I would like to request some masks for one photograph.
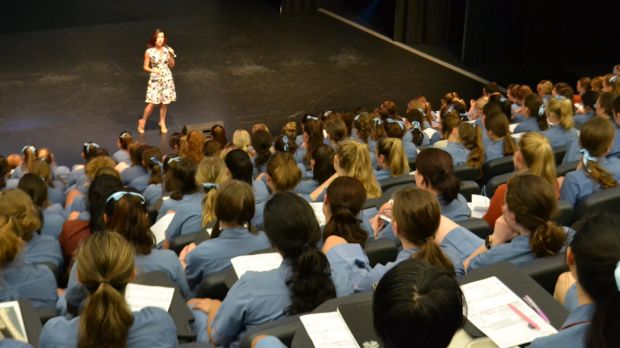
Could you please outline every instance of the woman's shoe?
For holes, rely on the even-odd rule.
[[[139,119],[138,122],[137,130],[139,134],[144,134],[145,130],[144,129],[145,125],[145,121],[143,119]]]
[[[167,130],[166,125],[160,122],[159,124],[160,128],[160,132],[163,134],[166,134],[168,132],[168,128]]]

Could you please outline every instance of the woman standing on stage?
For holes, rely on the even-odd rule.
[[[153,33],[145,53],[143,69],[150,74],[147,88],[146,99],[147,104],[144,110],[142,118],[138,122],[138,133],[143,134],[147,120],[156,105],[160,105],[160,116],[159,125],[161,133],[167,133],[166,123],[165,123],[168,106],[171,102],[176,101],[176,95],[174,82],[170,68],[175,67],[174,50],[167,46],[167,39],[161,29],[156,29]]]

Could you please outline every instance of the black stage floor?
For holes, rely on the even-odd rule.
[[[114,151],[116,135],[123,129],[135,130],[136,122],[143,109],[147,77],[141,67],[146,42],[155,27],[162,27],[179,56],[174,73],[178,99],[171,107],[168,120],[170,132],[181,129],[184,124],[223,120],[230,135],[235,127],[249,128],[254,122],[264,122],[277,130],[290,115],[329,110],[349,110],[359,106],[370,108],[389,98],[402,105],[417,94],[424,94],[436,104],[443,93],[454,89],[468,99],[479,95],[481,88],[479,83],[357,30],[320,13],[280,16],[277,9],[258,1],[212,0],[191,16],[0,35],[2,46],[0,57],[0,154],[17,152],[26,144],[51,147],[61,164],[80,162],[79,152],[84,141],[94,141]],[[145,141],[165,147],[166,139],[159,136],[156,124],[157,116],[154,112],[148,126]]]

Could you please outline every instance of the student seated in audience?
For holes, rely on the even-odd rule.
[[[437,197],[440,204],[441,214],[446,217],[455,221],[461,221],[467,219],[471,216],[471,211],[468,206],[465,197],[459,193],[460,187],[460,181],[454,174],[454,170],[450,154],[445,151],[438,149],[430,148],[422,151],[418,156],[416,163],[416,168],[415,179],[417,187],[428,191]]]
[[[39,211],[33,203],[31,198],[24,191],[17,189],[11,189],[0,192],[0,213],[10,218],[14,223],[13,227],[20,238],[26,243],[23,256],[26,263],[43,264],[49,265],[56,270],[62,270],[64,262],[59,242],[55,238],[45,235],[40,235],[40,231],[42,224]]]
[[[357,218],[366,199],[366,193],[362,184],[356,179],[349,177],[338,177],[329,185],[326,192],[322,210],[325,217],[326,223],[323,229],[323,241],[333,235],[341,237],[348,243],[355,243],[360,244],[363,248],[368,238],[368,234],[360,225],[361,221]]]
[[[311,115],[307,115],[305,124],[303,128],[302,140],[296,153],[295,154],[295,159],[298,164],[303,164],[305,171],[303,174],[304,177],[312,177],[311,168],[312,156],[315,150],[324,142],[322,125],[318,118]]]
[[[197,245],[192,243],[185,247],[179,258],[184,266],[190,286],[194,291],[200,285],[201,281],[211,274],[231,267],[230,259],[237,256],[249,254],[257,250],[269,248],[270,244],[265,234],[251,227],[251,221],[255,211],[255,204],[252,189],[248,184],[235,180],[230,180],[222,185],[215,194],[213,211],[217,221],[209,239]]]
[[[541,80],[537,85],[537,92],[539,96],[543,99],[543,103],[546,104],[552,96],[553,86],[552,82],[548,80]]]
[[[404,150],[402,140],[397,138],[381,138],[376,145],[376,156],[379,169],[374,171],[375,178],[379,181],[397,176],[408,175],[410,171],[407,157]]]
[[[391,138],[397,139],[401,140],[401,146],[404,150],[407,161],[415,161],[417,154],[417,150],[416,146],[413,142],[409,141],[402,141],[406,133],[405,125],[403,119],[399,118],[387,118],[384,123],[386,137]]]
[[[156,220],[160,219],[165,215],[172,212],[175,214],[166,231],[166,241],[164,247],[173,238],[180,235],[197,232],[202,229],[202,201],[203,195],[197,184],[195,179],[196,171],[196,166],[191,160],[178,157],[168,160],[168,170],[164,177],[164,187],[170,198],[163,201]]]
[[[535,132],[539,132],[547,129],[548,127],[545,114],[543,108],[541,111],[542,99],[537,94],[532,93],[525,95],[521,115],[523,115],[523,120],[514,128],[514,133],[522,133],[534,131]]]
[[[399,253],[395,261],[384,265],[378,264],[373,267],[370,266],[366,255],[358,244],[347,244],[346,240],[341,237],[334,235],[328,237],[322,250],[327,256],[331,265],[340,273],[348,274],[354,291],[358,292],[369,291],[383,275],[387,271],[399,263],[409,258],[420,259],[428,262],[433,265],[449,270],[454,274],[456,267],[456,274],[465,274],[461,263],[480,246],[484,245],[484,241],[447,218],[441,216],[438,201],[427,191],[416,188],[406,188],[395,193],[391,210],[387,215],[391,215],[393,233],[401,241],[403,248]],[[381,221],[377,219],[372,225],[380,227]]]
[[[205,137],[201,132],[194,130],[188,133],[185,137],[181,139],[181,144],[179,154],[180,157],[190,160],[196,167],[204,157],[204,149]]]
[[[292,192],[299,183],[301,176],[301,171],[294,160],[294,158],[290,153],[282,152],[278,152],[271,157],[267,163],[267,172],[263,175],[267,185],[273,193],[280,192]],[[263,212],[266,202],[261,202],[256,204],[256,208],[254,216],[252,220],[252,225],[260,229],[263,229]],[[311,200],[305,195],[301,195],[304,199]],[[255,181],[264,179],[259,176]]]
[[[230,172],[232,179],[243,181],[253,186],[255,201],[258,204],[265,201],[270,196],[265,182],[261,180],[253,180],[253,166],[249,155],[245,151],[238,149],[233,149],[226,154],[224,158],[226,165]]]
[[[448,145],[448,139],[453,130],[458,127],[461,121],[460,116],[456,110],[452,109],[448,109],[446,112],[442,113],[441,118],[441,132],[442,140],[437,141],[433,143],[433,147],[442,149]]]
[[[274,194],[267,202],[264,213],[265,231],[271,243],[284,259],[278,268],[263,272],[246,272],[231,288],[223,302],[210,299],[193,299],[187,303],[194,308],[199,342],[204,342],[208,339],[217,346],[238,346],[239,336],[249,328],[280,318],[285,315],[291,315],[309,312],[328,299],[350,294],[345,278],[330,274],[330,266],[325,255],[316,247],[321,238],[321,232],[312,209],[304,199],[292,192]]]
[[[620,235],[617,230],[620,220],[617,216],[605,215],[595,215],[582,220],[576,227],[577,231],[567,250],[566,259],[570,272],[577,281],[573,291],[576,301],[576,307],[572,309],[561,329],[556,334],[536,339],[529,346],[533,348],[550,347],[585,347],[594,348],[615,347],[618,343],[620,292]]]
[[[614,157],[608,158],[606,157],[613,145],[614,139],[616,132],[610,121],[599,117],[596,117],[586,123],[582,129],[579,138],[582,149],[580,151],[582,155],[581,162],[576,171],[567,173],[562,184],[560,192],[560,197],[575,206],[583,199],[595,192],[609,188],[616,187],[620,178],[620,159]]]
[[[40,348],[63,347],[173,347],[177,346],[176,329],[174,322],[168,313],[160,308],[148,307],[136,312],[131,312],[124,298],[124,292],[127,285],[135,276],[133,248],[124,238],[113,232],[97,233],[88,238],[80,249],[77,258],[77,277],[88,293],[88,299],[80,315],[72,319],[61,317],[49,319],[41,331]]]
[[[29,173],[31,173],[39,177],[43,180],[46,185],[47,194],[48,198],[50,204],[54,204],[65,205],[65,187],[63,182],[59,180],[54,180],[50,165],[46,161],[38,159],[32,163],[29,169]]]
[[[214,210],[215,198],[220,187],[230,180],[231,175],[223,159],[216,157],[208,157],[203,159],[198,166],[196,174],[196,181],[202,189],[204,193],[204,197],[202,203],[202,225],[207,226],[216,221],[216,218]]]
[[[88,219],[69,220],[64,222],[60,235],[58,239],[62,248],[65,264],[69,265],[78,247],[84,239],[88,238],[92,233],[104,231],[105,229],[104,215],[106,207],[106,201],[109,196],[115,192],[123,190],[124,186],[119,177],[107,174],[97,175],[89,187],[87,198],[88,202],[87,206],[88,212]]]
[[[81,177],[78,183],[75,187],[68,192],[65,205],[66,206],[65,210],[69,220],[80,218],[81,219],[88,219],[88,215],[86,203],[86,194],[91,183],[97,175],[101,175],[104,172],[111,175],[119,176],[118,172],[114,169],[115,161],[110,157],[101,155],[93,158],[86,163],[85,175]]]
[[[148,216],[145,205],[146,201],[142,195],[136,192],[126,191],[118,191],[109,196],[106,201],[106,212],[104,216],[106,231],[116,232],[128,241],[134,249],[134,259],[137,274],[159,271],[165,272],[171,280],[178,285],[182,293],[186,298],[190,298],[190,291],[184,271],[175,253],[170,250],[155,249],[155,238],[149,228]],[[79,268],[79,262],[75,262],[71,270],[65,296],[69,311],[74,312],[86,297],[87,290],[79,280],[77,272]]]
[[[226,146],[228,145],[228,141],[226,135],[225,129],[222,125],[216,124],[211,128],[211,132],[212,138],[220,143],[222,149],[227,147]]]
[[[327,180],[311,193],[310,197],[314,202],[320,197],[332,181],[339,176],[349,176],[355,178],[363,184],[367,194],[367,198],[378,198],[382,194],[381,189],[374,175],[370,160],[369,150],[367,145],[356,142],[352,140],[347,140],[342,142],[338,148],[334,157],[334,166],[336,173],[328,180]]]
[[[251,155],[252,154],[250,150],[251,150],[252,143],[251,139],[250,134],[249,132],[243,129],[238,129],[233,132],[233,138],[232,143],[234,147],[242,150],[247,152]]]
[[[508,261],[516,265],[522,265],[536,258],[555,255],[564,249],[567,239],[571,238],[574,231],[559,226],[552,220],[557,214],[558,204],[554,187],[545,179],[539,176],[530,174],[523,174],[515,176],[509,180],[502,217],[497,219],[493,233],[484,244],[465,261],[464,266],[468,271],[480,268],[504,261]]]
[[[32,173],[25,173],[19,181],[18,188],[28,194],[37,208],[42,214],[42,225],[39,233],[43,236],[48,236],[52,237],[57,241],[63,226],[66,219],[64,209],[58,204],[49,205],[47,196],[48,192],[45,182],[38,176]]]
[[[0,284],[0,302],[12,301],[20,299],[26,299],[30,301],[35,308],[50,308],[55,309],[57,300],[56,286],[56,280],[54,275],[48,267],[44,265],[39,265],[25,261],[23,248],[25,243],[18,235],[13,218],[4,215],[4,212],[0,212]]]
[[[548,140],[542,133],[528,132],[523,135],[519,142],[519,146],[513,156],[513,161],[516,172],[521,173],[525,172],[542,177],[555,188],[556,196],[559,199],[559,186],[557,178],[554,153]],[[504,206],[507,187],[506,182],[497,187],[492,197],[487,211],[483,218],[488,222],[493,231],[496,221],[502,214],[502,206]]]
[[[351,139],[368,145],[371,151],[375,151],[374,150],[375,143],[372,137],[374,131],[372,115],[366,112],[362,112],[354,117],[352,130]]]
[[[271,151],[273,140],[271,134],[267,131],[259,129],[255,131],[251,134],[251,141],[254,154],[252,158],[252,162],[254,169],[253,173],[253,177],[255,177],[262,173],[266,172],[266,165],[267,161],[271,155]]]
[[[608,74],[604,76],[602,87],[602,91],[605,92],[609,92],[613,93],[617,95],[620,95],[620,84],[619,77],[616,75],[612,74]]]
[[[424,112],[421,108],[419,109],[414,109],[407,112],[404,119],[407,131],[403,137],[403,142],[411,141],[416,147],[425,146],[431,145],[431,140],[427,134],[423,131],[431,126],[424,126],[428,124],[425,120]],[[432,135],[436,138],[435,141],[439,140],[439,135],[435,130]]]
[[[328,117],[324,123],[324,129],[327,135],[325,139],[330,146],[336,150],[339,144],[343,141],[348,138],[347,128],[345,123],[342,119],[341,115],[332,113]]]
[[[7,158],[4,156],[0,155],[0,191],[2,191],[6,189],[7,180],[10,172],[9,169],[9,164]]]
[[[163,190],[162,186],[163,180],[164,164],[162,163],[163,159],[161,152],[158,148],[153,148],[144,152],[143,166],[148,170],[148,181],[142,193],[147,202],[147,211],[158,211],[163,195]]]
[[[472,168],[482,169],[485,157],[482,133],[480,128],[468,122],[460,122],[451,132],[448,138],[448,142],[446,146],[443,150],[449,153],[452,157],[453,165],[460,165],[464,164]]]
[[[148,174],[146,170],[142,165],[143,152],[151,147],[148,144],[134,143],[129,146],[129,150],[131,159],[131,166],[127,168],[121,172],[121,179],[125,185],[129,185],[135,178]]]
[[[578,133],[574,127],[573,114],[573,108],[572,101],[563,97],[553,97],[546,103],[545,111],[549,128],[542,133],[548,138],[553,149],[555,149],[569,145],[573,141],[577,139]]]
[[[117,146],[119,149],[111,157],[118,163],[124,163],[127,165],[131,165],[131,158],[129,152],[129,147],[133,142],[133,138],[131,132],[125,130],[120,133],[117,140]]]
[[[146,171],[146,173],[137,177],[130,182],[127,186],[131,187],[142,193],[146,190],[147,187],[151,184],[150,179],[153,174],[153,167],[158,167],[158,164],[155,162],[160,162],[162,157],[161,149],[160,151],[158,147],[150,146],[142,152],[141,165]],[[153,161],[152,158],[155,158],[156,161]],[[161,178],[161,171],[160,176]]]
[[[311,178],[313,179],[301,181],[294,190],[294,192],[301,194],[309,195],[317,188],[332,176],[336,172],[333,166],[334,160],[334,151],[329,145],[321,144],[314,149],[310,163],[312,169]],[[319,196],[316,200],[322,200],[324,196]]]
[[[575,127],[579,129],[596,114],[595,107],[599,95],[596,91],[588,90],[581,94],[581,102],[583,106],[583,112],[574,116]]]
[[[27,145],[22,148],[21,154],[22,153],[22,163],[14,169],[11,174],[11,178],[18,179],[29,170],[29,168],[33,162],[37,159],[37,150],[35,146],[31,145]]]
[[[509,128],[508,119],[506,115],[502,113],[492,113],[494,114],[487,115],[484,122],[488,137],[484,141],[484,146],[485,162],[513,155],[516,148],[515,142],[511,135]]]

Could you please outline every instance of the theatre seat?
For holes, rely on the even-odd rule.
[[[394,261],[396,258],[398,253],[398,249],[396,241],[388,239],[381,239],[377,240],[369,240],[366,244],[364,248],[369,260],[371,268],[378,264],[385,264]]]
[[[470,167],[464,164],[462,164],[454,166],[454,173],[459,179],[463,181],[468,180],[476,181],[479,179],[480,175],[480,171],[479,169]]]
[[[611,213],[620,214],[620,185],[619,187],[611,188],[596,192],[581,200],[576,207],[573,221],[576,221],[589,214],[602,213]]]
[[[558,277],[561,273],[568,271],[568,268],[565,261],[565,253],[563,252],[557,255],[548,257],[538,258],[521,266],[520,268],[531,277],[549,293],[553,294]]]
[[[580,161],[576,161],[568,163],[557,165],[556,167],[556,173],[558,177],[565,176],[568,172],[575,171],[579,162]]]
[[[240,338],[240,348],[250,348],[252,340],[258,336],[262,335],[273,336],[277,337],[281,341],[288,347],[290,347],[296,332],[303,327],[303,326],[299,318],[301,314],[286,317],[257,326],[242,334]]]
[[[572,224],[574,215],[574,209],[572,205],[568,202],[563,200],[558,200],[558,215],[554,220],[558,225],[563,226],[569,226]]]
[[[406,185],[411,184],[415,184],[415,176],[407,174],[408,175],[404,175],[393,177],[392,177],[379,181],[379,183],[381,187],[382,192],[384,192],[388,190],[393,187]]]
[[[471,198],[473,194],[480,194],[480,186],[474,181],[466,180],[468,181],[461,181],[460,185],[460,189],[459,193],[463,195],[468,202],[471,202]]]
[[[481,184],[485,184],[492,178],[504,174],[509,173],[514,171],[514,165],[512,156],[507,156],[492,160],[484,164],[482,172],[484,173],[480,182]]]
[[[201,230],[203,231],[198,232],[181,235],[174,237],[170,242],[170,249],[174,251],[179,255],[183,248],[191,243],[199,244],[204,241],[210,238],[209,234],[205,230]]]
[[[484,193],[486,197],[492,198],[495,192],[500,185],[507,183],[507,182],[511,177],[515,175],[515,173],[514,172],[510,172],[493,177],[485,184],[484,189]]]
[[[469,219],[457,222],[456,223],[463,227],[464,227],[475,234],[479,237],[484,239],[491,234],[491,230],[489,225],[484,219],[476,218],[469,218]]]
[[[233,267],[219,272],[212,273],[202,280],[197,290],[197,298],[207,298],[223,300],[230,289],[238,279]]]

